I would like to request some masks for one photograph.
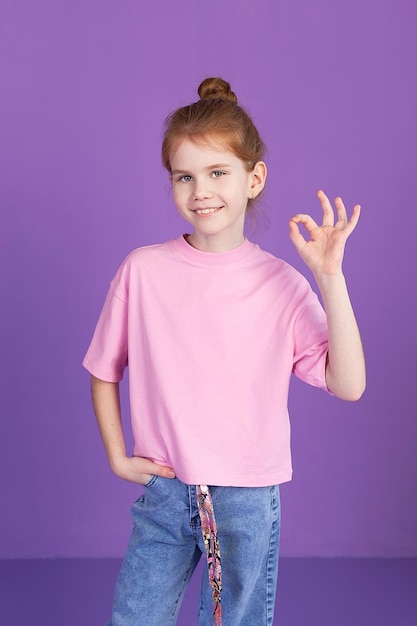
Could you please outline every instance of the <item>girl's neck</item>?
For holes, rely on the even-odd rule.
[[[222,253],[230,251],[239,247],[244,243],[245,239],[244,235],[239,236],[232,239],[229,237],[222,238],[217,235],[201,237],[201,235],[194,232],[190,235],[186,235],[185,238],[188,244],[200,251],[212,253]]]

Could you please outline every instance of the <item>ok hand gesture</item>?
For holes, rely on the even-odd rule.
[[[290,221],[290,238],[302,258],[315,276],[340,274],[342,270],[342,263],[346,241],[357,225],[360,213],[360,205],[355,205],[349,221],[343,200],[339,197],[334,200],[337,213],[337,219],[336,224],[334,211],[328,198],[321,189],[317,194],[323,210],[323,221],[320,227],[310,215],[304,214],[297,214]],[[298,224],[303,224],[311,238],[307,241],[301,233]]]

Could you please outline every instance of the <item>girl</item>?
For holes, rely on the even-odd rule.
[[[360,207],[356,205],[349,220],[341,198],[335,200],[337,219],[325,193],[317,192],[324,213],[321,227],[309,215],[297,214],[290,222],[290,238],[314,275],[324,303],[324,312],[306,280],[294,269],[244,238],[244,221],[265,186],[267,170],[263,157],[265,148],[255,127],[225,80],[208,78],[199,86],[199,101],[176,111],[167,119],[162,149],[163,162],[168,171],[178,212],[190,224],[189,233],[166,243],[136,249],[125,259],[114,278],[83,365],[91,372],[93,404],[110,465],[116,476],[145,486],[144,493],[132,506],[133,530],[116,588],[111,625],[116,626],[166,626],[175,624],[184,590],[202,553],[207,556],[208,574],[202,578],[198,625],[257,626],[272,625],[277,577],[280,519],[279,484],[292,478],[287,400],[291,373],[346,400],[358,400],[365,388],[365,369],[361,342],[342,271],[342,259],[346,241],[358,222]],[[118,385],[128,364],[132,426],[135,444],[132,458],[126,452],[121,422]],[[309,233],[307,241],[298,229],[301,223]]]

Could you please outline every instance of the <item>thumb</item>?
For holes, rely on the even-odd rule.
[[[166,478],[175,478],[176,474],[173,468],[168,467],[157,464],[151,461],[149,461],[150,464],[149,469],[149,473],[150,473]]]

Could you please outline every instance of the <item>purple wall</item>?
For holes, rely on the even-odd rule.
[[[369,367],[368,391],[360,402],[349,405],[295,381],[291,393],[295,481],[282,487],[283,511],[282,555],[334,555],[417,556],[417,425],[415,401],[416,305],[415,239],[417,216],[414,185],[416,178],[416,11],[414,0],[353,0],[349,2],[298,0],[213,0],[209,4],[192,1],[142,3],[137,0],[2,1],[0,10],[1,82],[0,176],[1,190],[1,399],[0,464],[2,512],[0,516],[0,557],[77,556],[122,555],[130,528],[129,506],[139,489],[110,475],[90,405],[87,373],[79,365],[89,342],[109,281],[123,257],[134,247],[165,240],[187,230],[176,215],[159,154],[162,121],[169,111],[195,99],[198,82],[208,75],[224,75],[253,116],[268,143],[269,187],[262,207],[270,226],[259,224],[251,239],[302,268],[288,239],[287,219],[300,210],[320,214],[314,195],[318,187],[364,205],[361,223],[349,242],[345,268],[362,331]]]

